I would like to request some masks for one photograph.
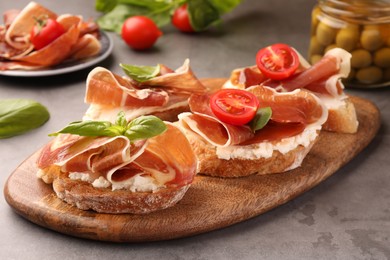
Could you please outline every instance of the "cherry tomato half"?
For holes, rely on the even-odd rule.
[[[189,33],[194,32],[194,30],[190,22],[190,21],[187,4],[185,4],[176,9],[172,17],[172,24],[178,29],[183,32],[187,32]]]
[[[33,28],[30,33],[30,40],[36,50],[38,50],[43,48],[65,33],[65,31],[64,27],[55,20],[53,19],[37,19],[37,23],[36,24]]]
[[[134,16],[125,20],[125,21],[122,27],[121,34],[122,38],[126,43],[127,45],[136,50],[145,50],[151,48],[162,34],[162,33],[154,22],[154,21],[149,18],[145,16]]]
[[[221,89],[214,93],[210,98],[210,106],[212,111],[218,119],[226,123],[234,125],[242,125],[246,124],[251,121],[254,117],[257,111],[259,106],[259,102],[256,96],[250,92],[244,90],[236,89]]]
[[[259,69],[265,76],[271,79],[278,80],[282,80],[287,78],[294,74],[300,64],[298,55],[291,47],[285,44],[278,43],[259,50],[256,56],[256,62]]]

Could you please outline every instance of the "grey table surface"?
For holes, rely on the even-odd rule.
[[[325,181],[297,198],[266,213],[235,225],[200,235],[168,241],[118,244],[81,239],[55,232],[36,225],[17,215],[6,202],[2,192],[0,200],[0,259],[121,259],[125,258],[138,259],[348,259],[390,259],[390,116],[390,88],[370,90],[357,90],[347,89],[348,94],[359,96],[373,101],[381,111],[382,124],[378,134],[369,146],[349,163]],[[277,0],[270,1],[246,0],[232,12],[224,16],[222,25],[206,32],[192,35],[178,33],[171,25],[164,28],[164,35],[153,49],[147,52],[135,52],[129,49],[117,35],[110,33],[115,47],[111,57],[98,64],[120,74],[119,62],[143,65],[162,63],[174,68],[179,67],[185,58],[190,58],[192,68],[198,77],[227,77],[232,69],[254,63],[255,54],[259,48],[277,42],[288,43],[304,54],[308,51],[311,9],[316,2],[304,0],[289,1]],[[23,135],[0,141],[0,186],[4,187],[7,178],[25,159],[50,140],[47,134],[59,129],[69,122],[80,119],[87,107],[83,102],[86,77],[91,68],[80,71],[52,77],[23,78],[0,76],[0,98],[31,98],[47,106],[52,116],[44,126]],[[58,13],[72,13],[94,18],[100,15],[94,8],[94,0],[83,1],[77,0],[58,1],[43,0],[39,2]],[[28,3],[24,0],[12,1],[1,0],[0,13],[11,8],[22,8]]]

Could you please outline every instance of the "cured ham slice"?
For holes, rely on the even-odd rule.
[[[90,72],[87,78],[85,101],[88,104],[95,104],[116,107],[128,107],[151,106],[162,106],[168,103],[168,93],[162,90],[144,89],[137,89],[131,81],[127,78],[121,77],[102,67],[97,67]]]
[[[6,42],[13,47],[19,49],[29,49],[31,45],[28,39],[31,31],[35,24],[35,18],[47,16],[49,18],[56,19],[58,15],[51,11],[35,2],[30,2],[12,21],[12,23],[10,24],[5,37]]]
[[[107,120],[111,121],[120,110],[126,112],[126,119],[129,120],[141,115],[160,113],[168,113],[161,115],[164,119],[169,121],[176,120],[176,115],[184,110],[188,110],[188,99],[192,93],[204,93],[207,89],[195,76],[189,68],[189,62],[187,59],[180,68],[174,71],[164,65],[160,64],[160,74],[150,80],[140,83],[133,80],[125,76],[122,77],[106,69],[100,67],[96,68],[89,73],[87,80],[87,86],[85,98],[85,102],[90,106],[84,117],[84,120]],[[172,113],[166,111],[173,111]]]
[[[73,45],[76,44],[79,38],[79,31],[77,27],[73,26],[66,32],[55,40],[50,44],[43,48],[37,51],[35,51],[26,56],[20,57],[16,57],[10,58],[13,60],[20,61],[42,66],[49,66],[56,65],[68,58]]]
[[[194,74],[190,67],[189,63],[190,63],[189,59],[186,59],[183,65],[177,69],[172,73],[166,73],[160,76],[151,79],[141,83],[139,87],[162,87],[172,89],[176,92],[195,93],[203,93],[207,90],[204,85],[200,82]]]
[[[271,120],[267,126],[255,133],[246,125],[240,126],[235,126],[222,122],[214,116],[209,106],[209,98],[206,94],[201,96],[193,95],[190,99],[190,106],[192,113],[184,113],[179,116],[180,122],[184,127],[193,131],[214,146],[224,147],[241,144],[248,144],[263,141],[272,141],[279,140],[299,134],[309,125],[314,124],[322,125],[327,120],[327,110],[318,98],[306,91],[302,90],[296,90],[292,92],[284,93],[279,93],[273,89],[258,85],[247,89],[251,92],[259,99],[260,107],[271,107],[272,111],[272,115]]]
[[[59,135],[43,148],[37,162],[37,166],[44,171],[55,165],[60,167],[60,171],[69,175],[73,173],[80,174],[86,174],[88,177],[86,181],[93,183],[101,178],[108,181],[112,185],[112,189],[116,189],[126,187],[126,183],[136,175],[151,178],[160,186],[169,185],[175,185],[175,187],[180,187],[191,183],[196,172],[196,158],[186,138],[178,128],[168,123],[167,130],[161,135],[145,140],[132,142],[124,136],[108,137],[82,137],[74,135],[66,134]]]
[[[66,14],[57,16],[57,14],[34,2],[30,2],[22,11],[10,10],[5,12],[4,19],[5,26],[0,26],[0,59],[2,59],[0,67],[1,70],[13,70],[18,69],[29,70],[33,70],[56,65],[67,60],[77,60],[86,58],[97,55],[101,49],[101,45],[98,39],[99,35],[97,25],[93,22],[85,22],[81,16]],[[35,50],[29,39],[31,31],[36,23],[35,19],[38,19],[42,17],[54,19],[64,27],[65,33],[43,48],[39,50]]]
[[[231,75],[229,81],[225,83],[224,87],[245,88],[256,85],[261,85],[274,88],[281,92],[290,91],[301,88],[307,89],[315,93],[332,97],[340,98],[344,97],[343,89],[344,87],[340,80],[347,77],[350,71],[350,61],[351,55],[343,49],[335,48],[326,53],[322,59],[317,63],[311,67],[300,55],[300,61],[301,65],[299,71],[291,77],[282,81],[275,81],[267,78],[254,66],[247,67],[234,70]]]

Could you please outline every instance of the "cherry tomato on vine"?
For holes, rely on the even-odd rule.
[[[134,16],[125,20],[125,21],[122,27],[121,34],[122,38],[126,43],[127,45],[136,50],[145,50],[151,48],[162,34],[162,33],[154,22],[154,21],[149,18],[145,16]]]
[[[221,89],[214,93],[210,98],[210,106],[212,111],[218,119],[226,123],[234,125],[242,125],[246,124],[251,121],[254,117],[257,111],[259,106],[259,102],[256,96],[252,93],[244,90],[238,89]]]
[[[259,69],[264,75],[271,79],[278,80],[282,80],[287,78],[294,74],[300,64],[298,55],[291,47],[285,44],[277,43],[279,44],[274,44],[267,47],[259,50],[256,56],[256,62]]]
[[[194,30],[190,22],[190,21],[187,4],[185,4],[176,9],[172,17],[172,24],[178,29],[183,32],[194,32]]]
[[[49,19],[38,19],[36,20],[36,24],[33,28],[30,33],[30,40],[36,50],[42,49],[43,48],[65,33],[65,31],[64,27],[55,20],[53,19],[47,18]]]

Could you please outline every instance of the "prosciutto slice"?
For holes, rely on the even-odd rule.
[[[120,183],[126,183],[133,177],[137,175],[152,177],[159,185],[174,185],[179,187],[191,183],[196,172],[196,158],[187,140],[178,128],[168,123],[167,131],[160,135],[146,140],[132,142],[124,136],[108,137],[83,137],[67,134],[59,135],[44,147],[37,161],[37,165],[40,169],[44,170],[54,165],[59,166],[62,172],[69,174],[73,172],[81,174],[88,174],[91,183],[102,177],[111,183],[113,189],[119,187],[125,187]]]
[[[22,11],[10,10],[5,13],[4,18],[5,26],[0,26],[0,59],[2,59],[0,66],[0,70],[13,70],[17,69],[32,70],[53,66],[70,59],[82,59],[96,55],[101,51],[101,45],[98,39],[98,28],[95,23],[83,21],[82,17],[68,14],[59,16],[46,8],[34,2],[30,2]],[[51,43],[39,50],[35,50],[29,39],[31,30],[35,24],[35,19],[40,17],[46,17],[57,20],[64,28],[66,32]]]
[[[246,89],[256,95],[260,103],[260,107],[271,107],[272,111],[272,116],[270,121],[263,129],[259,130],[254,133],[247,125],[239,126],[235,126],[222,122],[213,114],[209,105],[209,98],[206,94],[201,96],[193,95],[190,99],[190,106],[192,113],[184,113],[179,116],[180,121],[183,126],[199,135],[212,145],[220,147],[225,147],[233,145],[254,143],[264,141],[274,141],[300,134],[309,124],[317,124],[321,125],[327,120],[327,110],[323,105],[321,101],[312,94],[303,90],[296,90],[292,92],[280,93],[273,89],[259,85]]]
[[[85,97],[85,102],[91,105],[83,119],[102,120],[110,120],[111,115],[116,115],[119,110],[125,111],[127,120],[130,120],[142,114],[151,114],[155,112],[160,112],[179,107],[186,107],[188,104],[188,99],[192,93],[204,93],[207,89],[195,76],[189,68],[189,62],[187,59],[180,68],[174,71],[164,65],[160,65],[161,69],[159,75],[145,82],[139,83],[127,77],[120,76],[104,68],[99,67],[92,70],[89,74],[87,80],[87,85]]]
[[[254,85],[261,85],[274,88],[281,92],[292,91],[301,88],[307,89],[315,93],[338,98],[342,98],[344,95],[343,90],[344,86],[341,82],[341,78],[346,78],[350,71],[350,61],[351,55],[343,49],[335,48],[328,51],[320,61],[312,66],[311,67],[301,55],[300,60],[301,65],[298,72],[288,79],[281,81],[275,81],[267,78],[258,70],[256,66],[252,66],[234,70],[231,75],[230,79],[225,85],[225,87],[247,88]]]

